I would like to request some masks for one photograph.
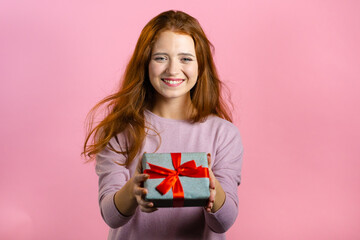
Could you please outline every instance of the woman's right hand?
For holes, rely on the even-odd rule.
[[[138,164],[134,175],[132,179],[133,183],[133,193],[136,199],[137,203],[140,208],[141,211],[149,213],[153,212],[157,210],[157,208],[155,208],[153,203],[145,200],[145,197],[148,192],[148,190],[147,189],[143,187],[143,183],[149,178],[149,174],[143,174],[142,171],[142,159],[140,159]]]
[[[149,213],[157,210],[152,202],[145,201],[145,197],[148,192],[143,186],[144,181],[146,181],[150,176],[142,173],[142,167],[141,165],[142,159],[140,159],[137,166],[134,174],[127,182],[119,191],[115,193],[114,198],[115,205],[120,213],[126,216],[130,216],[134,214],[139,205],[141,211]]]

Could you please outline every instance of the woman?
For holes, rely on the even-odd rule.
[[[181,11],[168,11],[160,14],[151,20],[144,28],[141,33],[132,57],[127,66],[120,91],[106,98],[91,110],[92,117],[99,107],[106,105],[108,112],[103,120],[93,128],[91,123],[83,152],[90,157],[96,156],[96,171],[99,177],[99,201],[102,217],[110,227],[109,239],[225,239],[225,233],[236,220],[238,206],[237,187],[240,183],[240,176],[243,150],[239,131],[231,122],[230,114],[220,95],[221,83],[218,77],[210,49],[211,44],[196,19]],[[147,190],[140,186],[150,176],[141,173],[140,161],[144,152],[209,152],[208,157],[210,172],[210,196],[208,205],[204,207],[167,208],[155,209],[152,203],[144,200]],[[91,122],[95,122],[93,116]]]

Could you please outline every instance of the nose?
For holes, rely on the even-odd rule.
[[[168,63],[166,70],[166,71],[169,75],[176,76],[179,72],[180,71],[179,68],[180,68],[178,63],[176,63],[178,62],[174,60],[170,60]]]

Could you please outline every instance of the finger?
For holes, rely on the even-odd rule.
[[[217,190],[212,190],[210,191],[209,202],[214,202],[215,201],[216,191]]]
[[[208,202],[207,207],[206,205],[205,209],[207,212],[211,212],[212,209],[214,204],[213,202]]]
[[[144,196],[147,194],[147,189],[139,187],[135,187],[137,188],[134,188],[134,192],[135,196],[143,197]]]
[[[211,212],[213,205],[214,204],[209,204],[209,205],[205,207],[205,209],[207,212]]]
[[[147,180],[149,177],[149,175],[147,174],[137,174],[139,175],[135,175],[134,178],[134,183],[138,185],[139,185],[143,182]]]
[[[209,203],[205,208],[205,209],[207,212],[211,212],[212,207],[213,209],[214,203],[210,203],[209,201]]]
[[[138,205],[145,208],[150,208],[154,207],[154,204],[151,202],[149,202],[145,200],[142,198],[138,198],[137,201],[138,201]]]
[[[208,212],[210,212],[213,207],[215,200],[216,194],[216,190],[212,189],[210,189],[210,194],[207,205],[206,204],[205,210]]]
[[[214,203],[215,201],[216,192],[217,191],[213,190],[210,192],[210,196],[208,201],[209,205],[210,203]]]
[[[154,204],[151,202],[149,202],[143,199],[143,197],[137,196],[136,195],[136,199],[139,207],[142,211],[146,212],[150,212],[154,211],[155,207],[154,209]]]
[[[211,167],[211,155],[209,152],[207,155],[207,159],[209,168]]]
[[[208,202],[206,206],[206,208],[210,208],[210,210],[213,204],[213,202],[209,201]]]
[[[210,165],[211,167],[211,154],[209,153],[208,152],[207,157],[209,167],[208,170],[209,168],[210,180],[209,178],[210,182],[210,187],[211,189],[215,189],[215,177],[212,171]]]
[[[140,206],[140,210],[143,212],[149,213],[159,210],[157,208],[151,207],[151,208]]]
[[[214,190],[216,186],[215,177],[211,169],[209,169],[209,188],[213,190]]]
[[[155,208],[153,203],[145,200],[144,198],[138,195],[137,197],[136,195],[136,199],[138,203],[138,205],[142,211],[147,212],[152,212],[156,210],[156,208]]]
[[[143,157],[146,152],[145,151],[143,155],[139,160],[136,168],[136,172],[141,173],[142,173],[142,161]]]

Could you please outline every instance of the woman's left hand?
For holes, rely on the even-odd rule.
[[[208,165],[209,173],[210,187],[209,185],[210,191],[210,195],[209,200],[207,206],[205,206],[205,210],[208,212],[211,212],[212,208],[213,208],[216,196],[216,179],[211,169],[211,155],[209,152],[207,155]]]

